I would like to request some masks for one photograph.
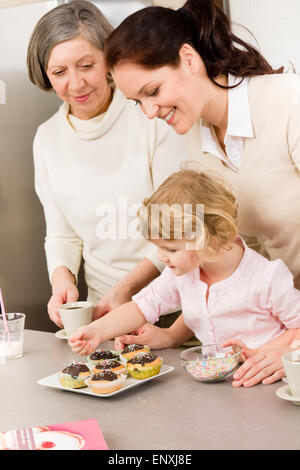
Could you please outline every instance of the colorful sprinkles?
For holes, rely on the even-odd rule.
[[[223,358],[217,357],[213,357],[206,360],[199,359],[192,361],[188,361],[185,365],[186,370],[195,378],[201,380],[213,381],[217,381],[222,379],[229,375],[237,366],[238,362],[238,358],[234,356],[229,355]]]

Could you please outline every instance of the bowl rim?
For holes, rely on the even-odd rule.
[[[222,344],[218,343],[212,343],[208,344],[203,344],[199,346],[196,346],[191,348],[187,348],[180,352],[179,356],[182,361],[190,362],[194,360],[195,359],[187,359],[182,357],[182,353],[183,354],[187,351],[191,351],[205,347],[212,346],[221,346],[222,348]],[[235,345],[230,345],[225,347],[226,348],[231,346],[237,348],[238,350],[237,352],[231,355],[231,357],[235,357],[240,355],[242,350],[239,346]],[[203,361],[207,361],[210,359],[203,359]]]

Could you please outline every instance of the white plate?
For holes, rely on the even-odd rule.
[[[291,395],[291,393],[289,385],[285,385],[276,390],[276,395],[280,398],[290,401],[291,401],[296,405],[300,405],[300,397],[295,397]]]
[[[69,338],[69,337],[66,333],[64,329],[60,329],[62,330],[58,330],[55,334],[55,337],[59,339],[61,339],[68,340]]]
[[[39,380],[37,383],[40,385],[54,388],[62,390],[67,391],[100,397],[106,398],[118,394],[136,386],[140,385],[151,380],[166,374],[174,370],[174,366],[162,365],[160,373],[152,377],[145,379],[141,380],[135,379],[129,375],[126,379],[121,389],[116,391],[109,394],[95,394],[87,387],[79,389],[75,389],[63,387],[61,385],[58,378],[59,372]]]

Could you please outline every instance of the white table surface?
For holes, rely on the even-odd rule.
[[[53,333],[25,330],[24,357],[0,365],[0,431],[40,425],[49,425],[64,422],[96,418],[110,450],[134,450],[147,449],[156,450],[171,449],[175,450],[212,449],[264,449],[268,450],[283,449],[300,449],[300,407],[277,397],[275,391],[285,384],[281,381],[268,386],[260,385],[250,388],[232,388],[230,378],[223,382],[210,384],[197,382],[184,372],[179,357],[179,349],[169,349],[156,351],[164,359],[164,363],[175,367],[174,371],[127,391],[109,398],[103,398],[73,393],[44,387],[37,384],[38,380],[59,371],[72,360],[83,360],[73,353],[65,340],[57,339]],[[113,342],[103,343],[102,348],[113,348]]]

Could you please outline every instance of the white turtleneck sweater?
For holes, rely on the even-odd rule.
[[[88,288],[88,297],[95,305],[104,293],[116,282],[134,268],[145,257],[149,258],[160,270],[164,267],[158,262],[156,248],[150,243],[142,239],[135,239],[127,233],[134,233],[136,207],[148,196],[171,174],[179,169],[180,163],[186,159],[184,138],[174,133],[165,122],[156,119],[149,121],[134,103],[126,100],[119,90],[115,90],[111,105],[104,115],[98,116],[90,120],[80,120],[68,114],[68,106],[64,103],[52,117],[38,128],[34,141],[35,187],[45,212],[46,226],[45,247],[49,278],[57,266],[66,266],[76,277],[83,255],[85,275]],[[124,209],[130,212],[128,218],[124,217]]]

